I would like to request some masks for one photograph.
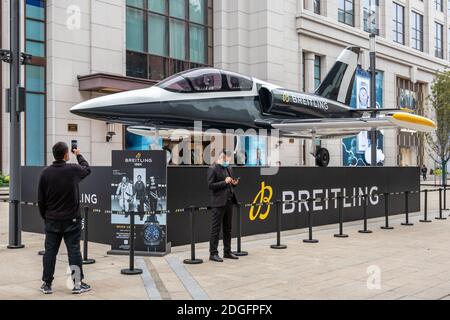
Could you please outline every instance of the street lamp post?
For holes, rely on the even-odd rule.
[[[370,35],[370,73],[371,77],[370,86],[370,108],[375,111],[376,107],[376,32],[372,32]],[[371,146],[371,166],[377,166],[377,131],[374,127],[370,132]],[[376,112],[372,110],[372,118],[376,118]]]
[[[21,176],[20,177],[21,151],[20,119],[23,103],[23,92],[20,87],[21,52],[20,47],[20,9],[21,1],[17,0],[15,1],[10,1],[10,87],[8,100],[9,104],[10,118],[10,143],[9,147],[10,153],[10,193],[9,216],[9,249],[17,249],[25,247],[21,242],[21,232],[22,226],[20,204]]]

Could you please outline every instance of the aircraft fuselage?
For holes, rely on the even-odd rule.
[[[266,110],[261,102],[261,95],[226,96],[226,95],[200,99],[196,97],[172,100],[126,104],[121,104],[89,108],[84,110],[72,110],[73,113],[78,114],[98,120],[120,123],[130,125],[141,125],[162,128],[192,128],[195,121],[202,121],[203,128],[214,128],[219,130],[234,129],[256,129],[261,128],[261,123],[267,120],[280,119],[286,120],[322,118],[342,118],[355,117],[355,113],[347,107],[330,100],[311,94],[305,94],[284,90],[274,90],[274,103],[271,110]],[[154,91],[163,89],[155,88]]]

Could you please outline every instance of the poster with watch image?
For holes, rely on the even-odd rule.
[[[165,151],[113,151],[112,158],[112,173],[110,189],[111,201],[111,223],[113,227],[112,242],[112,251],[130,251],[130,213],[134,213],[135,218],[135,246],[136,254],[143,253],[165,253],[167,248],[167,186],[166,155]]]
[[[363,131],[356,136],[348,137],[342,139],[343,166],[357,167],[360,166],[362,167],[371,165],[371,142],[367,131]],[[371,82],[370,75],[367,71],[357,68],[350,106],[351,108],[362,109],[366,109],[370,107],[370,86]],[[377,71],[376,80],[376,108],[383,108],[383,71]],[[377,166],[383,166],[385,161],[384,146],[384,135],[383,131],[377,131]]]

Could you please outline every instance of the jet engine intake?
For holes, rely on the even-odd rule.
[[[320,97],[296,92],[291,90],[283,89],[272,89],[262,86],[259,91],[259,96],[262,113],[273,115],[288,116],[298,118],[324,117],[330,109],[328,102]]]

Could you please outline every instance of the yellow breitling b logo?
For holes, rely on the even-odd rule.
[[[249,212],[249,217],[251,221],[255,221],[259,217],[260,220],[265,220],[268,216],[270,212],[271,207],[270,202],[273,196],[273,190],[271,186],[266,186],[265,182],[261,182],[261,188],[259,192],[253,200],[252,205]],[[262,211],[263,204],[266,204],[266,210],[263,214]],[[256,212],[254,211],[256,206]]]
[[[137,158],[139,160],[142,156],[141,152],[140,154],[139,152],[136,156],[136,160]]]
[[[282,101],[285,103],[289,103],[290,101],[290,97],[289,93],[285,92],[284,92],[282,96]]]

